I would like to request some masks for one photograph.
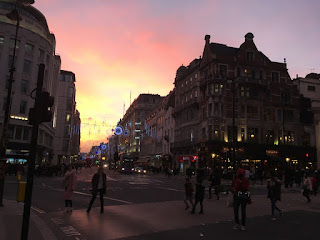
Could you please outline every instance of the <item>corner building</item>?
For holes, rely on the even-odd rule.
[[[12,162],[25,162],[29,154],[29,146],[31,139],[31,130],[32,126],[28,124],[28,110],[34,106],[34,100],[30,97],[30,93],[36,88],[37,77],[39,64],[46,64],[45,73],[43,85],[43,89],[56,99],[59,83],[59,73],[61,62],[60,58],[55,52],[56,41],[54,35],[50,32],[45,18],[43,14],[32,6],[26,7],[17,4],[17,9],[22,19],[17,37],[16,54],[14,61],[15,72],[12,93],[12,97],[11,114],[9,122],[8,137],[8,143],[6,155],[8,160]],[[0,3],[0,89],[2,94],[0,100],[0,132],[3,124],[10,67],[13,60],[14,41],[16,28],[16,22],[13,22],[5,16],[14,8],[16,0],[2,0]],[[52,108],[55,116],[51,122],[47,123],[41,124],[39,129],[38,144],[36,159],[36,163],[49,163],[52,161],[54,152],[53,145],[54,134],[55,135],[57,103]]]
[[[303,146],[304,124],[300,121],[301,103],[299,91],[289,76],[286,63],[274,62],[258,50],[253,40],[253,33],[248,33],[240,47],[236,48],[222,44],[210,42],[210,36],[206,34],[204,51],[201,59],[192,61],[200,62],[197,64],[178,68],[175,84],[176,90],[176,106],[174,115],[176,120],[175,141],[174,148],[176,156],[187,165],[193,160],[197,166],[212,166],[217,164],[226,166],[240,163],[249,167],[257,165],[264,167],[270,166],[284,168],[289,166],[306,165],[306,153],[316,163],[316,151],[314,146]]]

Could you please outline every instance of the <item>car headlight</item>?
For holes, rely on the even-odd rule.
[[[134,171],[134,168],[132,168],[132,171]]]
[[[142,171],[145,173],[146,173],[146,170]]]
[[[124,169],[126,168],[122,168],[122,171],[126,170]]]
[[[107,166],[107,164],[102,165],[106,168]]]
[[[142,170],[138,170],[139,174],[141,171]]]

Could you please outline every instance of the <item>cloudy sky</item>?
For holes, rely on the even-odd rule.
[[[73,71],[76,76],[76,95],[77,107],[81,114],[82,122],[81,151],[88,151],[91,146],[107,140],[112,128],[123,115],[124,105],[126,110],[130,103],[130,91],[132,101],[141,93],[156,93],[164,96],[172,89],[176,71],[179,66],[188,64],[194,59],[202,55],[205,34],[211,35],[211,42],[223,43],[233,47],[239,47],[244,40],[244,35],[251,31],[255,36],[254,41],[258,49],[273,61],[282,62],[286,58],[289,72],[292,78],[297,75],[304,76],[311,71],[320,73],[320,30],[320,1],[316,0],[155,0],[35,0],[34,6],[45,15],[51,32],[55,33],[57,44],[55,52],[61,56],[63,70]]]

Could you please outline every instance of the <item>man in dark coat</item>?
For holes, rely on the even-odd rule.
[[[105,212],[104,211],[104,206],[103,195],[106,194],[106,175],[103,171],[103,169],[101,166],[99,169],[98,167],[98,172],[93,176],[92,181],[92,197],[89,205],[87,211],[87,213],[89,213],[94,202],[99,191],[100,197],[101,209],[101,213]]]

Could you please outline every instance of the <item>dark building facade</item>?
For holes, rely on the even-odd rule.
[[[301,100],[299,92],[289,76],[286,63],[273,62],[261,52],[257,48],[253,40],[253,33],[248,33],[240,47],[236,48],[217,43],[211,43],[209,34],[205,36],[205,45],[202,58],[194,61],[187,67],[179,67],[175,81],[176,95],[176,107],[174,115],[176,122],[174,151],[180,162],[184,162],[183,155],[187,161],[195,160],[197,166],[208,166],[216,164],[228,165],[243,164],[251,166],[255,164],[276,166],[306,164],[306,161],[316,162],[316,151],[314,146],[307,146],[303,145],[304,127],[300,120],[301,106]],[[197,82],[193,81],[197,75]]]

